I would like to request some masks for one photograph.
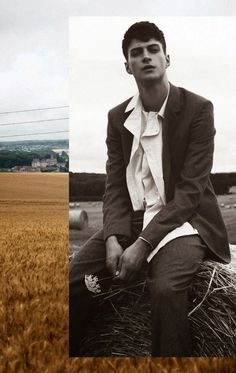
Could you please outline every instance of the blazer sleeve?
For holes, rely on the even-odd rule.
[[[104,237],[105,241],[110,235],[119,235],[129,237],[131,236],[131,230],[130,215],[132,210],[131,203],[126,184],[126,168],[124,162],[124,158],[122,148],[120,129],[112,119],[112,113],[109,111],[108,116],[107,137],[106,141],[107,147],[107,154],[108,158],[106,164],[106,175],[107,173],[105,192],[103,199],[103,225]]]
[[[204,101],[200,107],[191,123],[189,141],[185,159],[179,180],[175,185],[174,198],[167,203],[153,218],[142,232],[140,236],[149,241],[152,246],[156,247],[160,241],[164,238],[166,234],[178,227],[191,218],[198,206],[205,189],[208,182],[213,161],[214,139],[215,132],[213,116],[213,104],[209,101]]]

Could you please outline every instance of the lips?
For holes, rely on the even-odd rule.
[[[156,68],[155,67],[151,65],[147,65],[142,68],[143,71],[148,70]]]

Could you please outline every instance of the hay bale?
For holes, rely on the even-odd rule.
[[[101,301],[100,305],[96,310],[97,314],[91,322],[87,337],[84,341],[84,345],[82,353],[85,356],[150,356],[151,346],[151,332],[150,307],[148,291],[144,277],[134,285],[127,286],[123,289],[117,286],[111,289],[108,293],[103,295],[97,294]],[[193,336],[195,356],[235,356],[236,352],[236,296],[235,292],[236,282],[236,268],[232,265],[224,265],[209,261],[202,264],[198,273],[194,279],[189,301],[189,315]]]
[[[230,265],[224,265],[211,262],[207,262],[201,266],[200,270],[194,280],[192,292],[190,299],[190,309],[189,316],[193,332],[196,356],[235,356],[236,351],[236,269]]]
[[[77,209],[74,208],[69,210],[69,228],[71,229],[82,230],[87,228],[88,226],[88,216],[85,210]]]
[[[69,202],[69,208],[71,209],[75,209],[80,207],[80,203],[78,202]]]

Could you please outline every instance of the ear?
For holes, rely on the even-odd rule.
[[[168,55],[166,55],[166,68],[170,66],[170,56]]]
[[[128,62],[123,63],[125,64],[125,66],[127,73],[132,75],[132,71],[129,66]]]

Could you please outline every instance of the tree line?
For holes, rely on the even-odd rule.
[[[68,161],[68,157],[64,151],[61,156],[50,149],[42,149],[40,150],[29,151],[17,150],[1,150],[0,153],[0,169],[9,169],[15,166],[30,166],[33,159],[45,159],[50,158],[51,154],[52,155],[57,159],[58,162]]]
[[[105,188],[106,174],[90,173],[74,173],[70,172],[69,177],[69,185],[70,201],[101,201],[104,193]],[[236,185],[236,173],[215,173],[210,175],[211,181],[213,185],[216,195],[228,194],[231,187]]]

